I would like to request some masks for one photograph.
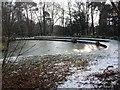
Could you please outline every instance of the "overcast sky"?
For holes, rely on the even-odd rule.
[[[62,8],[63,7],[65,10],[68,9],[67,5],[68,3],[66,2],[70,1],[72,3],[76,1],[86,2],[86,0],[32,0],[39,4],[39,2],[56,2],[60,4]],[[99,17],[100,12],[99,11],[95,14],[94,15],[94,20],[95,26],[98,25]],[[110,4],[110,0],[102,0],[103,1],[108,1],[105,3]],[[100,3],[101,0],[91,0],[89,1],[94,1],[98,2],[99,1]],[[91,24],[91,17],[89,21]]]
[[[38,3],[41,2],[39,1],[45,2],[43,1],[48,2],[46,1],[50,2],[54,2],[54,1],[61,4],[61,5],[65,10],[68,9],[67,5],[68,3],[66,2],[71,1],[69,2],[74,3],[76,1],[86,2],[86,0],[33,0]],[[99,11],[95,14],[94,15],[94,20],[95,26],[98,25],[99,17]],[[91,23],[92,22],[91,19],[91,17],[89,21]],[[108,1],[108,3],[109,3],[109,2]]]

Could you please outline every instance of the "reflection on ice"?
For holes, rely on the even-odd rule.
[[[96,45],[89,44],[85,44],[84,48],[82,49],[77,48],[79,49],[73,49],[74,52],[89,52],[102,49],[104,47],[99,46],[98,48]]]

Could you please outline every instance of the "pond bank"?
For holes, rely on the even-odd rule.
[[[77,42],[80,42],[82,40],[95,41],[105,42],[109,42],[109,39],[105,39],[95,38],[91,38],[77,37],[64,37],[50,36],[35,36],[35,37],[21,38],[17,38],[14,40],[44,40],[55,41],[59,41],[72,42],[72,40],[73,38],[80,41]]]

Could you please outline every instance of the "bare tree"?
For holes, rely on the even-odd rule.
[[[111,0],[110,0],[113,7],[118,15],[120,16],[120,9],[118,8],[117,7],[113,1]]]
[[[23,7],[22,7],[24,3],[25,5],[24,1],[23,3],[18,2],[12,3],[14,2],[3,2],[2,5],[2,13],[3,11],[2,16],[3,33],[2,37],[3,35],[2,41],[4,42],[2,42],[4,46],[3,50],[2,54],[3,52],[3,57],[2,68],[3,78],[6,75],[8,70],[10,70],[11,66],[12,68],[14,64],[18,59],[18,57],[22,55],[32,47],[34,46],[29,47],[26,51],[22,52],[24,51],[22,51],[25,45],[26,45],[26,41],[22,43],[19,42],[15,45],[11,47],[11,41],[19,35],[24,38],[23,32],[22,29],[26,30],[25,25],[24,25],[27,21],[25,23],[25,19],[26,19],[23,13],[21,12],[23,12],[23,8],[26,9]],[[18,52],[14,61],[10,61],[12,60],[12,56],[16,53],[17,50]],[[7,27],[5,26],[8,25]],[[28,25],[27,28],[29,27]],[[18,28],[19,30],[17,30]],[[20,30],[20,32],[18,31]],[[12,48],[13,47],[15,48]]]
[[[95,7],[94,8],[92,4],[93,4],[91,1],[91,19],[92,23],[91,24],[92,34],[95,35],[94,22],[94,16],[92,15],[94,15],[93,11],[94,13]]]

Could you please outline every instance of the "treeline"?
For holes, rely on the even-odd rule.
[[[3,2],[2,5],[2,25],[3,37],[11,38],[18,37],[22,37],[41,36],[52,35],[71,36],[91,35],[112,36],[119,36],[120,34],[119,30],[120,26],[120,18],[111,5],[105,4],[105,2],[85,2],[87,3],[79,2],[68,2],[66,6],[62,6],[60,3],[54,2],[41,2],[38,4],[34,2]],[[115,3],[118,9],[120,10],[120,2],[117,2]]]

